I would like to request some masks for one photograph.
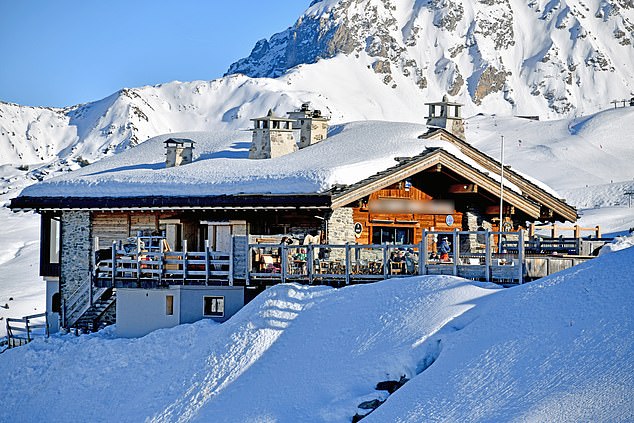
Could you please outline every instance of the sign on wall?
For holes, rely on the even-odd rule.
[[[452,226],[454,223],[454,219],[453,215],[447,215],[445,221],[447,226]]]
[[[354,227],[354,231],[355,235],[357,238],[360,237],[363,231],[363,226],[361,223],[357,222],[355,222]]]

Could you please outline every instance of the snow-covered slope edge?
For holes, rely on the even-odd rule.
[[[599,258],[531,284],[504,291],[461,317],[472,322],[442,342],[442,351],[433,366],[402,388],[369,418],[368,422],[394,421],[409,422],[446,420],[493,421],[631,421],[634,417],[634,403],[630,400],[634,387],[634,320],[631,315],[634,304],[631,275],[634,270],[634,248],[629,248]]]
[[[634,419],[634,408],[629,398],[634,388],[634,344],[631,312],[634,296],[629,283],[634,263],[633,247],[600,258],[539,282],[505,290],[489,289],[452,277],[425,277],[395,280],[337,289],[282,284],[262,294],[222,326],[206,322],[158,331],[138,340],[112,339],[107,332],[77,338],[70,336],[38,341],[0,356],[0,369],[10,390],[5,393],[0,418],[34,422],[40,409],[52,420],[201,421],[235,422],[240,421],[324,421],[349,422],[360,403],[374,399],[387,400],[366,421],[503,420],[550,420],[621,421]],[[402,375],[412,379],[393,395],[375,390],[376,382],[399,379]],[[39,394],[23,395],[37,385]]]

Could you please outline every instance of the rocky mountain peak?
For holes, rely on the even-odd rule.
[[[226,74],[240,73],[253,77],[278,77],[297,65],[313,63],[340,55],[362,57],[359,64],[371,67],[383,83],[396,88],[394,73],[400,73],[412,81],[421,91],[421,96],[432,97],[444,92],[458,97],[477,111],[523,114],[540,114],[546,117],[558,117],[593,111],[608,104],[612,99],[630,97],[634,82],[634,6],[631,0],[499,0],[322,0],[312,2],[306,12],[288,29],[258,42],[249,56],[232,64]]]

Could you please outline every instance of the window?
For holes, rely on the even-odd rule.
[[[50,214],[42,213],[41,237],[40,260],[40,276],[60,276],[61,229],[60,218]]]
[[[372,238],[372,244],[411,244],[413,239],[413,228],[391,227],[373,227]]]
[[[167,295],[166,298],[166,315],[173,315],[174,313],[174,296],[172,295]]]
[[[50,223],[49,242],[49,257],[50,263],[55,264],[59,263],[60,253],[60,221],[57,219],[51,219]]]
[[[210,297],[204,296],[204,306],[203,315],[213,317],[224,317],[224,296],[220,296],[216,297],[217,296]]]

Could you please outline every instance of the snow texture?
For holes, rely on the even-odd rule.
[[[251,194],[291,194],[322,193],[337,185],[353,184],[397,164],[394,157],[409,157],[422,153],[426,148],[441,147],[480,170],[485,170],[462,154],[448,142],[418,139],[428,128],[422,125],[387,122],[355,122],[331,128],[331,136],[325,140],[296,152],[272,159],[248,160],[249,135],[237,132],[227,133],[190,133],[170,134],[169,137],[186,138],[196,141],[194,163],[166,169],[164,162],[164,142],[169,136],[160,136],[122,153],[71,173],[26,188],[21,195],[56,197],[62,196],[97,197],[107,196],[118,197],[156,195],[169,196]],[[519,193],[520,189],[505,180],[505,184]]]
[[[634,325],[631,317],[634,295],[629,283],[634,264],[634,247],[599,258],[540,281],[506,290],[449,276],[417,277],[342,288],[279,285],[264,292],[223,325],[207,321],[156,331],[140,339],[115,339],[110,328],[89,336],[55,336],[0,355],[0,372],[6,376],[0,420],[37,421],[44,411],[50,421],[215,421],[219,422],[270,421],[349,422],[363,401],[388,400],[369,416],[366,421],[627,421],[634,418],[631,394],[634,389]],[[377,382],[399,379],[403,376],[411,380],[392,395],[375,389]]]

